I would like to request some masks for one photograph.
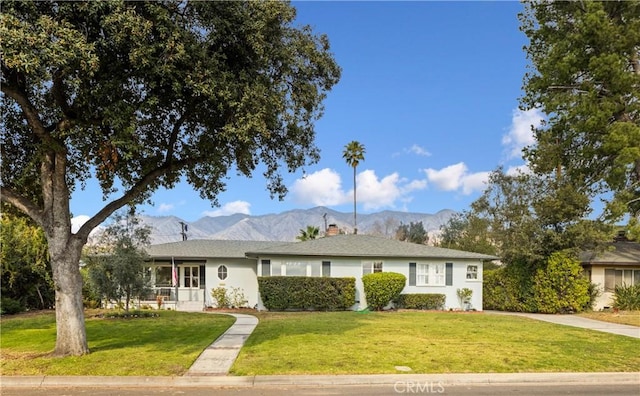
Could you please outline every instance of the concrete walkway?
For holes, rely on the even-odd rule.
[[[238,314],[228,313],[236,319],[235,323],[208,347],[204,350],[187,372],[185,376],[206,376],[227,375],[230,369],[238,355],[244,343],[258,324],[258,320],[255,316],[243,314]]]
[[[564,325],[610,333],[620,335],[636,338],[640,338],[640,327],[622,324],[611,323],[582,317],[575,315],[541,314],[512,312],[494,311],[484,311],[485,313],[507,315],[520,316],[543,321]]]

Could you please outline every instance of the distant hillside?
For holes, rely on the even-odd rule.
[[[316,207],[311,209],[301,210],[293,210],[277,214],[272,214],[257,216],[238,214],[228,216],[204,217],[196,221],[188,223],[182,219],[174,216],[142,216],[142,223],[152,228],[151,238],[152,244],[181,241],[181,221],[188,224],[188,239],[256,240],[275,241],[295,241],[301,230],[310,225],[318,227],[322,234],[325,229],[325,213],[326,215],[326,224],[335,224],[346,233],[353,233],[353,214],[340,212],[323,207]],[[442,210],[434,214],[415,213],[394,211],[385,211],[368,214],[358,214],[358,232],[362,234],[371,234],[391,237],[401,223],[422,222],[426,230],[432,235],[439,231],[440,226],[446,223],[455,212],[451,210]]]

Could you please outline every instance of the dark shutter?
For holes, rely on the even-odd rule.
[[[203,265],[201,265],[199,271],[200,289],[206,289],[205,282],[206,277],[205,276],[205,266]]]
[[[452,269],[453,265],[452,263],[446,263],[445,281],[447,286],[449,286],[453,285],[453,273]]]
[[[271,267],[270,260],[263,260],[261,261],[262,269],[262,276],[271,276]]]
[[[322,264],[322,277],[331,277],[331,262],[329,261],[323,261]]]
[[[416,263],[409,263],[409,286],[416,286]]]

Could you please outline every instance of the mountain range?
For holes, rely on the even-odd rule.
[[[334,224],[345,233],[353,233],[353,213],[343,213],[324,207],[317,207],[309,209],[298,209],[276,214],[254,216],[243,214],[235,214],[227,216],[203,217],[191,223],[174,216],[141,216],[142,224],[151,228],[151,243],[155,244],[179,241],[183,239],[182,232],[184,226],[187,239],[249,240],[268,241],[295,241],[301,230],[311,226],[318,227],[321,236],[328,225]],[[374,213],[357,215],[358,233],[392,237],[400,224],[422,222],[425,229],[430,235],[437,234],[441,225],[445,224],[457,212],[446,209],[433,214],[392,211],[385,211]]]

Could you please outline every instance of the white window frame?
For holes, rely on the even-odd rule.
[[[363,261],[361,262],[362,274],[363,276],[372,273],[384,272],[384,264],[382,260],[372,260],[370,261]]]
[[[282,275],[285,276],[308,276],[308,262],[302,261],[287,261],[282,263]],[[302,269],[304,273],[302,274],[298,274],[292,275],[288,273],[288,268],[298,267]]]
[[[198,265],[196,266],[184,266],[181,275],[182,275],[184,287],[187,288],[200,289],[200,266]],[[193,271],[195,267],[197,276],[193,276]],[[187,279],[190,279],[190,284],[187,284]],[[193,285],[194,281],[196,282],[196,286]]]
[[[446,267],[444,263],[416,263],[416,286],[446,286]]]
[[[223,264],[222,264],[218,266],[217,271],[217,276],[219,280],[224,281],[227,279],[229,274],[229,270],[227,266]],[[221,277],[221,275],[224,275],[224,277]]]
[[[466,280],[471,281],[479,280],[478,279],[479,267],[478,265],[468,264],[466,268]]]

